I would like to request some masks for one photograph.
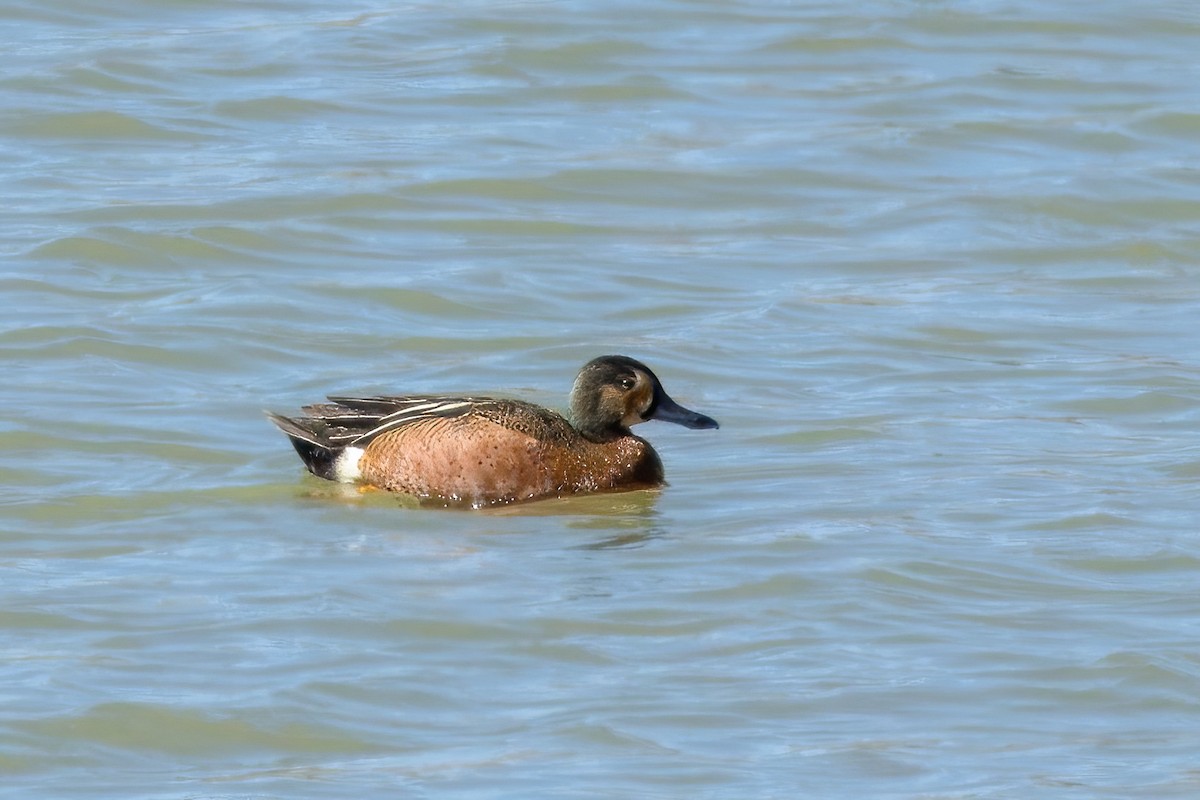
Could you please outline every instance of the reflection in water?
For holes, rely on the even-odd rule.
[[[619,549],[633,549],[643,546],[649,541],[664,536],[663,528],[656,526],[649,526],[645,531],[633,532],[625,534],[603,538],[589,544],[577,545],[578,549],[598,550]]]
[[[365,508],[396,509],[398,526],[405,524],[404,514],[424,510],[445,512],[457,517],[459,511],[462,515],[513,520],[523,518],[563,518],[568,529],[580,531],[597,530],[606,534],[601,540],[574,547],[590,549],[607,549],[636,547],[663,534],[657,509],[662,489],[646,489],[624,492],[615,492],[557,498],[477,509],[466,503],[455,505],[442,500],[428,501],[412,496],[316,479],[306,475],[302,479],[307,484],[299,495],[319,502],[334,501],[347,506]]]
[[[565,517],[567,527],[574,530],[597,530],[606,532],[606,536],[592,543],[575,546],[586,549],[608,549],[637,547],[654,538],[663,535],[656,506],[661,496],[660,489],[646,489],[627,492],[574,496],[488,509],[484,513],[494,516]],[[614,530],[623,531],[612,536]]]

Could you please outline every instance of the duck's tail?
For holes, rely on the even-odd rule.
[[[343,480],[344,476],[339,468],[346,446],[333,444],[328,438],[326,424],[319,419],[307,418],[289,418],[273,412],[266,412],[269,418],[288,438],[308,470],[318,477],[334,481]]]

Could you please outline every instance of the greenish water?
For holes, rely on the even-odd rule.
[[[653,798],[1192,798],[1200,794],[1200,548],[1196,486],[1200,476],[1200,180],[1195,167],[1200,16],[1189,4],[1007,4],[471,3],[191,3],[10,5],[0,10],[7,57],[1,81],[0,346],[0,796],[69,798],[622,797]],[[419,509],[396,497],[348,492],[305,475],[285,439],[261,416],[337,393],[489,391],[562,407],[578,366],[607,351],[646,360],[679,402],[721,420],[719,432],[646,424],[671,482],[662,492],[578,498],[480,513]]]

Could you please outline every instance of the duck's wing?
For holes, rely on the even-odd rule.
[[[503,403],[489,398],[475,398],[455,396],[410,395],[406,396],[346,397],[329,397],[330,402],[305,406],[302,415],[293,417],[267,412],[268,417],[286,434],[309,469],[318,476],[339,481],[338,466],[341,453],[348,447],[365,447],[378,436],[406,425],[435,418],[450,419],[471,414],[480,408],[490,409]]]
[[[539,440],[570,441],[576,434],[568,421],[558,413],[529,402],[514,399],[470,396],[407,395],[402,396],[349,397],[330,396],[331,404],[305,407],[305,412],[312,416],[319,416],[328,426],[338,426],[342,444],[361,447],[382,434],[423,420],[460,418],[470,416],[481,418],[507,429],[520,432]]]
[[[507,401],[483,397],[423,395],[361,397],[339,396],[328,396],[330,403],[306,406],[303,410],[308,417],[320,419],[326,426],[331,440],[343,445],[362,446],[384,433],[423,420],[438,418],[445,419],[465,416]]]

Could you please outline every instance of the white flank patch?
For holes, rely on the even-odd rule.
[[[364,452],[362,447],[345,447],[338,456],[334,466],[334,473],[337,480],[346,483],[352,483],[358,481],[361,477],[361,471],[359,467],[359,462]]]

